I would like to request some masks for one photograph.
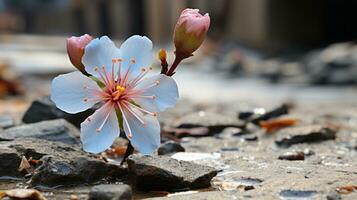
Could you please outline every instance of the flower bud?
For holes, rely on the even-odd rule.
[[[183,10],[181,14],[175,27],[174,36],[174,41],[176,49],[176,55],[181,56],[185,58],[191,56],[193,52],[197,50],[200,46],[204,40],[207,32],[210,25],[210,18],[207,12],[203,17],[197,9],[192,9],[186,8],[188,9]]]
[[[166,50],[164,49],[160,49],[158,53],[158,57],[161,62],[165,62],[164,61],[166,62],[167,56]]]
[[[83,65],[81,60],[83,55],[84,55],[84,50],[87,44],[92,40],[93,40],[93,37],[87,34],[84,35],[79,37],[77,37],[73,36],[67,39],[67,52],[71,62],[77,69],[83,72],[85,72],[84,69],[84,65]]]

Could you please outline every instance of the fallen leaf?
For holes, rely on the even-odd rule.
[[[6,193],[1,191],[0,192],[0,199],[1,199],[6,196]]]
[[[34,189],[12,189],[14,190],[9,190],[2,192],[0,192],[0,198],[2,198],[6,196],[11,198],[22,199],[40,200],[47,200],[40,192]]]
[[[40,160],[38,160],[30,158],[28,161],[31,165],[35,166],[40,164],[43,162]]]
[[[30,164],[28,160],[27,160],[25,156],[23,156],[21,162],[19,166],[18,171],[23,172],[21,171],[26,171],[27,173],[31,173],[35,170],[34,169]]]
[[[286,119],[276,119],[265,121],[260,121],[260,127],[266,129],[266,133],[273,133],[283,128],[295,125],[298,121],[297,119],[288,119],[284,118]]]
[[[336,188],[337,192],[339,192],[341,194],[348,194],[356,190],[357,192],[357,185],[347,185],[349,186],[344,186],[338,187]]]

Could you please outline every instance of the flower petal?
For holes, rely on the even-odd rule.
[[[178,88],[176,83],[174,79],[168,76],[161,74],[144,79],[134,88],[138,90],[143,90],[143,92],[139,95],[144,96],[150,96],[154,95],[156,99],[147,98],[135,97],[131,98],[144,109],[152,112],[156,112],[163,111],[168,108],[175,106],[179,96],[178,92]],[[158,85],[154,84],[158,83]]]
[[[106,71],[111,74],[112,68],[112,60],[115,59],[119,58],[120,53],[120,50],[116,47],[114,43],[110,38],[106,36],[105,36],[100,37],[93,40],[85,47],[85,51],[83,56],[82,58],[82,62],[85,66],[85,70],[90,74],[98,78],[101,78],[96,70],[95,72],[95,68],[104,66]],[[115,65],[114,73],[115,72],[117,72],[118,66],[119,65]]]
[[[121,76],[123,78],[129,69],[128,77],[127,80],[131,80],[137,76],[138,76],[140,72],[140,68],[150,66],[152,62],[152,43],[150,39],[144,36],[134,35],[129,38],[124,42],[123,43],[120,48],[120,58],[122,59]],[[135,59],[135,63],[131,63],[131,59]]]
[[[91,79],[87,77],[77,70],[76,72],[67,73],[67,74],[60,75],[53,79],[51,89],[51,99],[56,105],[60,109],[66,112],[71,113],[77,113],[86,110],[90,108],[99,101],[98,94],[101,90],[99,86]]]
[[[123,123],[125,132],[131,143],[134,147],[136,149],[141,153],[145,155],[150,155],[159,147],[160,143],[160,125],[158,121],[154,116],[150,115],[146,115],[139,111],[129,104],[126,105],[129,107],[122,106],[122,112],[124,121]],[[133,112],[146,124],[144,124],[131,112]]]
[[[83,144],[83,149],[88,152],[95,153],[102,152],[110,147],[115,139],[119,136],[120,131],[118,122],[115,110],[113,106],[109,103],[104,105],[92,115],[83,122],[81,124],[81,140]],[[100,131],[97,130],[100,129]]]

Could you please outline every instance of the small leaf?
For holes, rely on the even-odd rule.
[[[90,76],[91,79],[95,81],[100,88],[104,88],[105,86],[106,85],[97,78],[93,76]]]

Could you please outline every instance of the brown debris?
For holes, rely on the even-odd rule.
[[[77,195],[73,195],[73,193],[70,197],[70,200],[79,200],[79,197]]]
[[[10,70],[9,66],[4,64],[0,64],[0,98],[2,98],[8,95],[18,95],[23,94],[23,90],[24,92],[22,85],[17,81],[17,77],[14,72]]]
[[[19,199],[23,199],[40,200],[47,200],[38,190],[32,189],[12,189],[14,190],[9,190],[1,192],[0,193],[0,198],[7,197]]]
[[[205,127],[195,127],[193,128],[182,128],[166,129],[165,132],[169,134],[171,134],[179,138],[189,136],[207,136],[211,133],[210,132],[209,128]]]
[[[266,129],[266,133],[270,134],[275,132],[283,128],[295,125],[299,121],[296,119],[285,118],[283,119],[276,119],[265,121],[260,121],[260,127]]]
[[[33,172],[34,170],[34,169],[30,164],[28,160],[27,160],[25,156],[23,156],[21,162],[19,166],[18,171],[23,172],[21,171],[26,171],[27,174],[28,172],[28,174]]]
[[[348,186],[344,186],[338,187],[336,188],[337,192],[339,192],[341,194],[348,194],[352,192],[357,191],[357,185],[346,185]]]

